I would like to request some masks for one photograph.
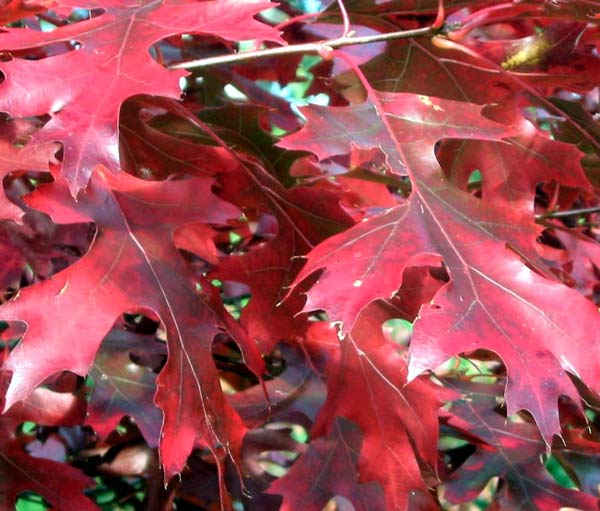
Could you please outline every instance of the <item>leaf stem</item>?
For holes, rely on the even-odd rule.
[[[186,62],[177,63],[169,66],[169,69],[196,69],[219,65],[236,63],[276,56],[296,54],[299,53],[320,53],[327,48],[336,48],[353,45],[366,44],[377,42],[428,35],[435,32],[435,28],[427,26],[417,29],[405,30],[367,36],[355,36],[347,35],[335,39],[318,41],[318,42],[296,44],[254,51],[245,52],[205,58]]]
[[[561,211],[554,211],[536,215],[536,220],[552,218],[562,218],[582,215],[595,213],[600,212],[600,206],[591,207]]]
[[[346,8],[343,0],[337,0],[337,4],[340,10],[343,22],[344,29],[343,32],[343,37],[348,37],[350,34],[350,22]]]
[[[283,21],[274,27],[276,29],[281,31],[288,26],[297,23],[301,22],[308,19],[316,17],[322,14],[321,12],[314,12],[312,13],[307,13],[300,15],[292,17]]]

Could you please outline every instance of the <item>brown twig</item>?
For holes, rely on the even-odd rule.
[[[219,65],[238,63],[262,58],[303,53],[321,53],[325,50],[331,48],[336,48],[353,45],[366,44],[377,42],[428,35],[433,34],[436,30],[432,27],[424,27],[419,29],[405,30],[367,36],[344,36],[334,39],[308,43],[296,44],[254,51],[245,52],[205,58],[186,62],[182,62],[169,66],[169,69],[196,69]]]
[[[593,206],[595,207],[582,208],[569,210],[559,211],[553,211],[541,214],[535,216],[536,220],[548,219],[553,218],[563,218],[582,215],[595,213],[600,212],[600,206]]]

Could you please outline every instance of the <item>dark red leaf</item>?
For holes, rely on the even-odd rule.
[[[250,39],[281,41],[277,31],[253,19],[254,15],[273,5],[268,2],[222,0],[205,2],[178,0],[153,0],[140,5],[119,1],[81,1],[60,0],[57,4],[62,8],[103,8],[103,14],[83,21],[58,27],[49,33],[20,28],[8,28],[0,36],[0,50],[12,52],[16,57],[0,66],[6,78],[0,87],[2,94],[0,109],[14,116],[52,115],[51,119],[34,138],[39,143],[60,141],[65,149],[62,172],[74,194],[86,185],[95,166],[101,164],[116,172],[119,167],[118,132],[119,107],[128,97],[138,94],[151,94],[180,98],[179,80],[187,74],[183,71],[168,71],[153,59],[148,51],[151,45],[170,36],[185,33],[209,34],[231,40]],[[18,58],[23,54],[59,43],[65,45],[66,52],[38,60]],[[28,90],[29,101],[21,101],[21,90]],[[52,72],[57,68],[62,70],[60,74]],[[47,76],[43,81],[38,76]]]
[[[393,145],[388,150],[386,138],[382,144],[390,159],[401,158],[411,177],[413,192],[408,206],[391,209],[327,240],[310,253],[298,281],[320,269],[325,270],[309,292],[305,310],[326,309],[333,321],[339,321],[344,334],[351,329],[359,312],[375,298],[391,298],[402,282],[402,274],[408,266],[436,264],[442,257],[451,280],[420,313],[411,344],[409,380],[427,369],[435,369],[452,355],[484,348],[495,351],[506,364],[508,372],[507,399],[509,414],[525,408],[533,414],[547,441],[560,432],[556,402],[559,396],[566,395],[578,403],[578,395],[565,371],[570,371],[592,387],[598,388],[596,357],[589,357],[599,342],[590,333],[588,325],[599,321],[595,307],[571,289],[534,273],[518,256],[525,258],[530,265],[546,272],[532,244],[540,230],[521,212],[498,203],[476,199],[452,186],[443,175],[432,150],[433,143],[441,138],[491,138],[502,136],[502,127],[480,117],[470,106],[422,96],[385,94],[357,111],[358,122],[365,122],[365,115],[372,119],[365,124],[383,129]],[[360,129],[330,128],[327,119],[337,109],[306,111],[309,121],[306,128],[284,143],[293,147],[324,132],[322,157],[350,149],[349,140],[373,144]],[[350,119],[352,107],[340,108]]]
[[[597,510],[598,499],[586,493],[561,487],[553,479],[542,463],[542,457],[547,450],[534,425],[509,421],[493,409],[497,406],[495,396],[475,393],[471,393],[453,404],[449,424],[465,430],[477,439],[477,450],[451,477],[445,486],[445,498],[454,503],[471,501],[477,496],[492,477],[500,476],[505,484],[496,497],[500,509],[508,511],[517,508],[535,511],[558,511],[564,507],[573,507],[583,510]]]
[[[299,459],[285,476],[274,483],[269,489],[270,493],[283,495],[282,511],[294,511],[298,509],[309,511],[321,511],[331,498],[342,497],[350,501],[356,511],[379,510],[384,509],[385,505],[381,491],[377,484],[372,482],[359,483],[356,465],[361,446],[361,437],[359,429],[348,420],[338,419],[333,425],[330,435],[314,440],[305,454]]]
[[[160,183],[145,182],[122,173],[115,177],[105,169],[99,168],[77,203],[71,200],[65,183],[61,181],[41,188],[30,199],[28,203],[49,213],[56,222],[65,223],[95,220],[99,231],[88,254],[77,263],[49,279],[22,291],[16,299],[4,305],[0,312],[2,319],[25,321],[28,328],[24,339],[12,352],[4,367],[14,373],[5,401],[7,408],[26,396],[47,377],[58,371],[69,370],[81,375],[88,373],[103,337],[121,314],[145,309],[157,313],[165,325],[169,341],[169,359],[158,379],[156,402],[165,415],[161,443],[162,462],[168,475],[180,471],[195,442],[202,441],[213,449],[218,445],[236,445],[241,437],[240,420],[224,401],[211,355],[211,346],[220,321],[194,289],[180,256],[171,241],[176,227],[190,222],[207,221],[221,223],[238,214],[236,209],[213,196],[210,190],[213,180],[206,178]],[[35,368],[28,361],[35,352]]]
[[[320,412],[312,435],[323,434],[335,427],[336,418],[341,417],[351,420],[360,426],[364,439],[358,466],[362,481],[377,480],[385,491],[387,509],[407,509],[411,496],[426,495],[427,491],[417,461],[417,456],[425,462],[435,473],[437,461],[436,443],[438,426],[437,413],[438,399],[431,384],[424,379],[418,379],[407,384],[407,367],[405,359],[395,352],[395,345],[384,339],[381,326],[389,317],[385,310],[374,305],[366,309],[351,333],[341,340],[341,353],[329,361],[327,372],[328,379],[327,399]],[[311,339],[312,346],[325,342],[330,343],[337,338],[332,328],[327,339]],[[422,499],[422,509],[436,509],[431,500]]]
[[[156,408],[153,401],[156,390],[156,376],[151,369],[135,363],[133,359],[133,351],[150,350],[155,342],[153,338],[113,329],[103,341],[95,357],[90,374],[94,381],[93,391],[88,407],[87,423],[92,425],[98,434],[105,438],[115,428],[124,415],[132,416],[149,446],[155,447],[158,443],[162,419],[160,410]]]

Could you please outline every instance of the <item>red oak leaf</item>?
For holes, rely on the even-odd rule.
[[[378,481],[383,487],[386,498],[387,509],[408,509],[410,500],[420,496],[421,510],[437,509],[427,497],[427,490],[422,478],[416,455],[429,465],[432,472],[436,472],[437,456],[437,434],[438,428],[437,409],[439,402],[434,391],[434,386],[425,379],[417,379],[407,384],[408,369],[405,359],[395,352],[397,346],[383,338],[381,324],[390,318],[385,309],[373,304],[364,311],[351,333],[341,340],[341,352],[330,359],[327,369],[327,399],[320,412],[312,432],[313,438],[333,428],[337,416],[351,420],[360,426],[364,438],[358,466],[362,481]],[[328,338],[322,339],[314,338],[309,341],[314,348],[321,342],[332,343],[331,337],[336,338],[335,331],[330,329]]]
[[[221,196],[243,209],[248,217],[258,222],[257,230],[261,230],[261,221],[276,226],[276,233],[264,235],[265,240],[241,254],[228,257],[211,274],[213,278],[247,284],[251,291],[250,303],[242,310],[240,321],[265,354],[271,351],[278,342],[302,335],[305,329],[306,318],[295,316],[303,300],[297,293],[294,299],[282,303],[287,288],[301,267],[296,257],[304,254],[329,233],[338,231],[354,223],[341,206],[337,195],[328,190],[299,186],[287,191],[265,168],[254,165],[247,165],[242,162],[238,169],[223,176],[223,191]],[[257,114],[256,109],[242,109],[233,112],[227,111],[229,123],[238,119],[233,114],[238,116],[240,125],[251,125]],[[219,136],[234,140],[236,144],[249,142],[246,132],[235,133],[229,128],[219,130]],[[274,139],[257,126],[254,131],[259,131],[259,135],[272,143]],[[278,153],[273,154],[279,158],[286,152]]]
[[[557,457],[576,474],[578,486],[584,492],[598,497],[598,484],[600,476],[600,444],[591,438],[587,428],[569,430],[565,437],[566,444],[556,449]]]
[[[502,128],[477,115],[477,107],[421,96],[378,94],[371,92],[371,110],[362,104],[357,114],[362,123],[365,115],[376,116],[372,121],[385,126],[394,144],[390,150],[383,146],[391,159],[400,154],[411,179],[412,193],[407,207],[393,208],[329,239],[309,253],[308,262],[298,277],[299,281],[320,269],[325,269],[309,293],[305,310],[326,309],[333,321],[340,321],[343,333],[350,331],[361,308],[376,298],[390,298],[401,284],[403,271],[409,266],[430,265],[442,257],[451,279],[420,312],[411,343],[409,380],[425,370],[434,369],[453,355],[482,348],[495,351],[506,364],[508,375],[506,394],[509,414],[525,408],[531,412],[547,441],[560,432],[557,405],[558,396],[566,395],[579,402],[578,394],[565,371],[570,371],[594,388],[600,389],[598,358],[599,329],[589,327],[599,322],[596,308],[575,291],[533,272],[519,257],[525,258],[531,266],[545,270],[532,244],[539,230],[526,215],[507,206],[477,199],[455,188],[445,178],[433,153],[434,142],[443,138],[501,138]],[[361,143],[362,131],[325,129],[327,116],[338,109],[304,110],[308,120],[307,127],[291,137],[291,147],[319,133],[326,153],[329,138],[333,137],[333,152],[339,152],[344,139],[350,149],[350,141]],[[350,119],[352,107],[342,107],[344,114]]]
[[[161,459],[168,476],[180,471],[195,442],[202,441],[212,449],[219,445],[235,447],[243,434],[241,420],[225,402],[211,355],[211,344],[221,322],[214,311],[197,293],[187,275],[183,260],[171,240],[177,227],[186,223],[207,221],[221,223],[239,214],[237,209],[212,195],[210,177],[167,182],[144,182],[121,172],[117,177],[105,169],[99,167],[78,203],[71,200],[64,180],[40,187],[29,199],[29,205],[50,214],[57,223],[96,222],[98,232],[89,252],[78,262],[48,279],[22,290],[15,299],[0,308],[0,318],[11,321],[25,321],[28,333],[11,354],[3,367],[13,373],[6,400],[6,408],[24,398],[47,377],[59,371],[68,370],[84,376],[89,371],[101,342],[121,313],[143,310],[154,311],[163,322],[168,336],[168,361],[158,377],[158,390],[155,400],[164,413],[161,444]]]
[[[174,101],[166,98],[143,96],[137,96],[125,102],[121,110],[119,127],[120,139],[120,156],[122,169],[143,179],[165,179],[173,175],[189,174],[196,175],[213,175],[237,167],[237,162],[227,149],[210,145],[200,145],[197,140],[192,140],[197,133],[187,133],[191,126],[187,119],[193,116]],[[188,115],[182,118],[183,113]]]
[[[477,446],[477,449],[458,470],[454,472],[446,484],[444,495],[451,503],[465,502],[474,500],[491,478],[499,476],[506,483],[494,498],[498,504],[498,510],[509,511],[516,509],[531,511],[558,511],[566,507],[592,511],[598,509],[598,499],[588,493],[565,488],[557,484],[543,465],[542,458],[546,451],[546,445],[539,437],[534,424],[512,422],[495,410],[497,406],[496,394],[475,391],[467,394],[464,399],[457,400],[450,409],[449,425],[465,432]],[[489,391],[497,390],[496,386],[480,385],[479,388],[492,387]],[[556,452],[559,454],[563,447],[557,447]]]
[[[26,399],[15,404],[5,415],[13,420],[16,424],[27,421],[46,426],[70,426],[83,424],[86,412],[86,400],[82,392],[75,388],[75,383],[68,373],[63,373],[55,378],[47,380],[44,386],[36,388]],[[4,397],[9,384],[9,380],[4,373],[0,379],[0,393]],[[64,374],[67,378],[61,378]],[[4,398],[1,403],[4,404]]]
[[[0,289],[5,292],[9,287],[17,288],[21,277],[25,263],[22,252],[13,243],[6,229],[0,229],[0,256],[3,262],[0,272]]]
[[[302,352],[300,348],[294,348],[287,344],[282,344],[278,346],[284,358],[286,367],[284,372],[276,378],[265,382],[264,388],[258,385],[242,391],[226,396],[229,402],[241,416],[249,427],[255,427],[263,423],[268,419],[275,419],[279,417],[283,421],[289,418],[291,413],[299,412],[312,420],[323,402],[322,389],[322,382],[307,360],[307,354]]]
[[[479,170],[484,177],[482,181],[482,199],[505,203],[512,208],[531,215],[534,211],[534,201],[536,186],[541,183],[554,181],[568,187],[590,190],[590,184],[581,166],[580,161],[583,154],[572,145],[552,140],[526,120],[518,116],[516,108],[504,104],[501,108],[486,108],[486,114],[495,120],[518,127],[518,135],[501,142],[473,140],[456,140],[444,142],[437,154],[440,163],[455,185],[465,190],[472,171]],[[527,168],[527,172],[523,172],[523,168]]]
[[[297,256],[305,254],[313,244],[313,240],[323,235],[310,222],[322,223],[326,229],[351,224],[351,220],[340,207],[337,196],[326,190],[318,190],[311,188],[297,188],[291,191],[285,191],[277,188],[273,190],[276,200],[260,197],[258,204],[264,207],[269,205],[274,211],[278,226],[277,237],[239,256],[233,256],[224,260],[213,275],[217,278],[245,283],[250,286],[252,294],[249,305],[242,311],[241,322],[247,329],[250,336],[259,343],[263,352],[268,353],[280,340],[293,339],[305,331],[305,318],[297,317],[296,313],[302,302],[302,298],[297,295],[294,300],[282,302],[287,288],[300,268]]]
[[[309,12],[308,3],[259,0],[0,0],[0,179],[0,364],[0,508],[13,509],[35,492],[54,509],[93,509],[91,497],[105,499],[88,475],[111,487],[112,507],[243,509],[250,511],[434,511],[471,500],[485,487],[490,510],[598,509],[600,374],[598,190],[600,182],[599,0],[345,0],[323,0],[319,12]],[[325,39],[347,37],[350,45],[330,50]]]
[[[118,120],[121,103],[129,97],[138,94],[151,94],[180,98],[179,79],[186,75],[185,71],[169,71],[153,60],[149,52],[150,46],[167,37],[183,33],[202,33],[233,40],[252,39],[282,42],[276,30],[253,19],[254,15],[272,6],[269,2],[250,0],[220,0],[201,2],[190,0],[147,0],[141,3],[118,0],[108,2],[60,0],[55,4],[61,8],[102,8],[105,12],[90,19],[58,27],[50,33],[21,28],[6,28],[0,35],[0,50],[10,52],[15,57],[0,66],[5,79],[1,86],[0,109],[14,116],[28,116],[49,114],[53,117],[35,137],[36,142],[62,142],[64,149],[63,172],[74,194],[85,186],[95,165],[102,164],[114,171],[118,170]],[[64,45],[63,53],[36,60],[29,60],[19,57],[33,51],[42,51],[48,45]],[[27,100],[23,100],[22,90],[27,90]]]
[[[557,236],[566,249],[562,254],[563,269],[574,279],[574,288],[587,297],[592,297],[595,290],[600,282],[599,274],[600,264],[600,247],[589,238],[582,236],[576,236],[566,232],[558,231]]]
[[[281,511],[295,511],[301,509],[307,511],[321,511],[332,498],[342,497],[350,501],[356,511],[378,511],[386,508],[380,489],[374,482],[359,483],[356,466],[358,454],[361,448],[361,437],[359,429],[349,421],[339,418],[333,425],[330,435],[312,441],[306,453],[300,457],[287,474],[270,486],[269,493],[284,495]]]
[[[0,180],[12,172],[17,171],[27,171],[50,172],[50,162],[54,161],[54,155],[59,148],[58,144],[52,143],[30,143],[23,146],[23,141],[27,139],[33,130],[28,123],[15,121],[3,123],[0,127]],[[19,220],[24,213],[18,206],[10,202],[3,193],[0,197],[0,219]]]
[[[13,222],[1,222],[0,227],[0,245],[3,251],[2,284],[5,290],[9,287],[18,288],[21,278],[28,267],[32,270],[37,278],[43,279],[73,263],[87,250],[92,232],[89,224],[80,224],[73,226],[56,225],[45,215],[39,212],[31,210],[23,217],[23,224],[19,225]]]

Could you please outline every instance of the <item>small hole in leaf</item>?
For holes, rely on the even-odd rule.
[[[29,421],[27,421],[22,424],[20,429],[22,433],[27,434],[34,434],[37,428],[37,424],[33,422]]]
[[[90,9],[80,8],[76,8],[72,10],[72,11],[68,19],[71,23],[84,21],[98,17],[104,14],[107,11],[103,8],[98,8]]]
[[[480,170],[476,169],[477,170],[472,171],[467,181],[469,185],[480,185],[482,181],[482,175]]]
[[[45,59],[50,57],[54,57],[78,50],[82,45],[77,41],[60,41],[62,42],[51,43],[40,48],[19,50],[11,50],[11,57],[22,59],[33,61]]]
[[[26,491],[21,493],[18,498],[15,505],[15,511],[46,511],[49,507],[49,506],[40,495],[34,492],[30,491]]]
[[[482,172],[478,169],[474,169],[469,175],[467,182],[467,190],[474,196],[481,199],[483,180]]]
[[[408,346],[409,343],[412,336],[413,328],[413,323],[404,319],[395,318],[385,321],[382,326],[382,329],[386,337],[396,343],[402,346]]]
[[[251,296],[250,289],[248,285],[238,282],[230,281],[220,282],[220,285],[218,286],[221,290],[221,297],[225,308],[234,319],[239,319],[242,313],[242,310],[250,304]]]

